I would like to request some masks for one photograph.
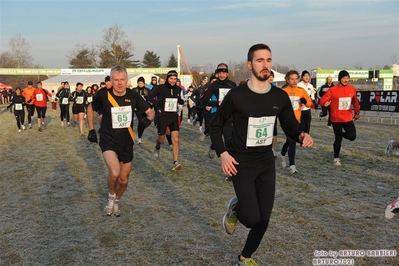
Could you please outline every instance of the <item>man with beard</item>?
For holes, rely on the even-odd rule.
[[[298,142],[304,147],[312,146],[313,141],[309,134],[301,132],[299,125],[295,118],[290,100],[286,92],[271,85],[268,81],[272,64],[271,50],[266,44],[256,44],[249,49],[247,57],[247,67],[252,72],[250,80],[235,89],[229,91],[225,97],[210,125],[210,137],[217,153],[221,158],[222,172],[231,177],[236,196],[229,200],[226,213],[223,218],[223,226],[228,234],[233,234],[238,220],[246,227],[251,228],[244,247],[239,256],[236,265],[258,265],[251,257],[258,247],[267,229],[274,202],[276,177],[275,162],[272,149],[272,140],[275,121],[278,117],[281,126],[286,135]],[[230,150],[226,149],[222,136],[224,124],[232,117],[234,125]]]
[[[135,90],[147,103],[148,101],[149,90],[145,85],[145,81],[144,77],[139,77],[137,80],[137,87],[132,90]],[[142,120],[147,115],[144,113],[136,112],[136,114],[138,121],[137,131],[138,133],[138,144],[142,144],[142,138],[141,140],[144,131],[146,127]]]
[[[150,93],[148,99],[155,105],[157,112],[157,125],[158,135],[154,152],[154,156],[158,158],[160,154],[160,146],[165,140],[167,127],[169,128],[171,135],[173,146],[173,157],[174,159],[172,171],[176,172],[182,169],[182,165],[178,162],[179,152],[179,120],[177,110],[178,112],[178,104],[183,105],[184,101],[181,97],[181,88],[177,84],[177,79],[178,73],[174,70],[170,70],[167,75],[165,84],[156,86]]]
[[[356,138],[356,130],[354,120],[360,119],[360,107],[355,87],[349,84],[350,75],[346,70],[341,70],[338,75],[338,79],[339,83],[328,90],[320,100],[320,105],[325,107],[330,106],[331,121],[335,137],[333,145],[334,155],[334,164],[337,166],[341,166],[341,162],[339,156],[343,137],[353,142]]]

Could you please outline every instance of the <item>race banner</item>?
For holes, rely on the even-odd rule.
[[[358,91],[357,96],[359,100],[360,105],[360,109],[366,111],[370,111],[393,112],[399,112],[399,91]]]

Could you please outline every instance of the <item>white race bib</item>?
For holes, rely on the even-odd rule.
[[[291,95],[293,96],[289,96],[293,109],[293,110],[297,110],[302,106],[299,103],[299,99],[301,99],[297,96]]]
[[[115,129],[122,128],[126,128],[130,127],[132,120],[132,109],[130,105],[129,106],[113,107],[111,107],[111,112],[112,128]]]
[[[36,94],[36,100],[39,101],[43,101],[43,94]]]
[[[267,116],[263,117],[249,117],[248,122],[248,128],[247,133],[246,146],[248,147],[267,146],[272,144],[274,125],[276,117],[274,116]]]
[[[22,104],[20,103],[16,103],[15,106],[15,110],[23,110]]]
[[[62,101],[63,106],[64,105],[68,104],[69,100],[68,102],[68,98],[63,98]]]
[[[177,112],[177,100],[179,99],[175,98],[166,98],[165,100],[164,111],[167,112]]]
[[[219,88],[219,101],[223,101],[224,98],[228,92],[229,92],[230,88]]]
[[[87,102],[91,103],[92,101],[92,96],[88,97],[87,98]]]
[[[79,104],[83,104],[84,98],[83,96],[78,96],[77,99],[76,103]]]
[[[349,110],[351,107],[351,97],[340,97],[339,99],[338,106],[338,110]]]

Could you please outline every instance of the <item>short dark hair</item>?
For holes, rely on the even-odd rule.
[[[251,62],[253,58],[254,54],[255,51],[262,50],[268,50],[271,54],[271,50],[269,46],[265,44],[259,43],[261,44],[256,44],[251,47],[250,48],[248,52],[247,58],[248,59],[246,60]]]

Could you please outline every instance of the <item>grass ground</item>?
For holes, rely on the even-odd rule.
[[[144,132],[143,143],[134,147],[135,154],[128,188],[121,201],[122,214],[120,218],[104,216],[102,212],[107,195],[106,170],[99,147],[80,136],[77,127],[60,127],[59,112],[48,110],[47,130],[38,133],[37,127],[18,133],[14,117],[7,112],[0,114],[1,135],[0,142],[0,265],[231,265],[243,246],[248,230],[240,224],[233,236],[225,235],[221,222],[227,202],[234,193],[231,182],[224,181],[219,159],[210,160],[207,156],[209,137],[203,142],[198,141],[199,129],[183,121],[181,131],[181,161],[184,170],[172,174],[172,154],[166,147],[162,147],[160,159],[155,160],[152,155],[156,133],[153,125]],[[313,117],[311,132],[315,142],[311,149],[297,148],[297,167],[300,173],[294,177],[276,161],[277,175],[277,194],[269,228],[254,258],[261,265],[311,265],[317,251],[362,250],[399,250],[399,217],[389,220],[384,219],[384,210],[387,204],[399,195],[399,157],[385,158],[384,151],[387,140],[398,137],[398,126],[378,123],[356,122],[358,137],[354,142],[343,141],[341,155],[342,167],[335,167],[332,163],[333,130],[327,128],[326,121]],[[353,257],[355,265],[399,265],[399,257],[364,257]],[[285,140],[280,129],[278,151]]]

